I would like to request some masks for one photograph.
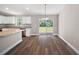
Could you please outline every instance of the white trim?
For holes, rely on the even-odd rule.
[[[2,55],[6,53],[17,45],[23,41],[21,40],[20,40],[13,45],[5,50],[1,53],[0,54],[1,55]]]
[[[32,35],[40,35],[38,34],[29,34]]]
[[[79,56],[79,51],[67,41],[60,35],[58,35],[61,39],[71,47]]]
[[[56,33],[54,34],[52,35],[59,35]]]
[[[39,33],[39,35],[50,34],[54,34],[52,32],[49,32],[45,33]]]
[[[29,34],[32,35],[38,35],[43,34],[47,34],[49,33],[40,33],[38,34]],[[57,35],[59,35],[57,33],[53,34],[55,33],[51,33],[49,34]]]

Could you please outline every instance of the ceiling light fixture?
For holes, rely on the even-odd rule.
[[[26,10],[29,10],[29,8],[26,8]]]
[[[10,8],[5,8],[7,10]]]

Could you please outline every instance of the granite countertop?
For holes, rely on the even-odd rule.
[[[30,26],[14,26],[17,28],[33,28]]]
[[[4,29],[3,28],[1,32],[0,30],[0,37],[1,37],[14,34],[14,33],[21,32],[21,30],[19,29],[7,28]]]
[[[20,25],[21,26],[10,24],[0,24],[0,27],[3,28],[19,28],[23,29],[28,28],[32,28],[31,25],[32,24]]]

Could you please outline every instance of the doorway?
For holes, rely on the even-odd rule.
[[[53,22],[50,18],[46,17],[47,18],[41,18],[39,21],[39,32],[40,34],[53,33]]]

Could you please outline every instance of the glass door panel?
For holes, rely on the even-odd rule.
[[[53,31],[53,21],[52,21],[48,19],[46,20],[47,19],[42,19],[40,20],[39,33],[52,33]]]

